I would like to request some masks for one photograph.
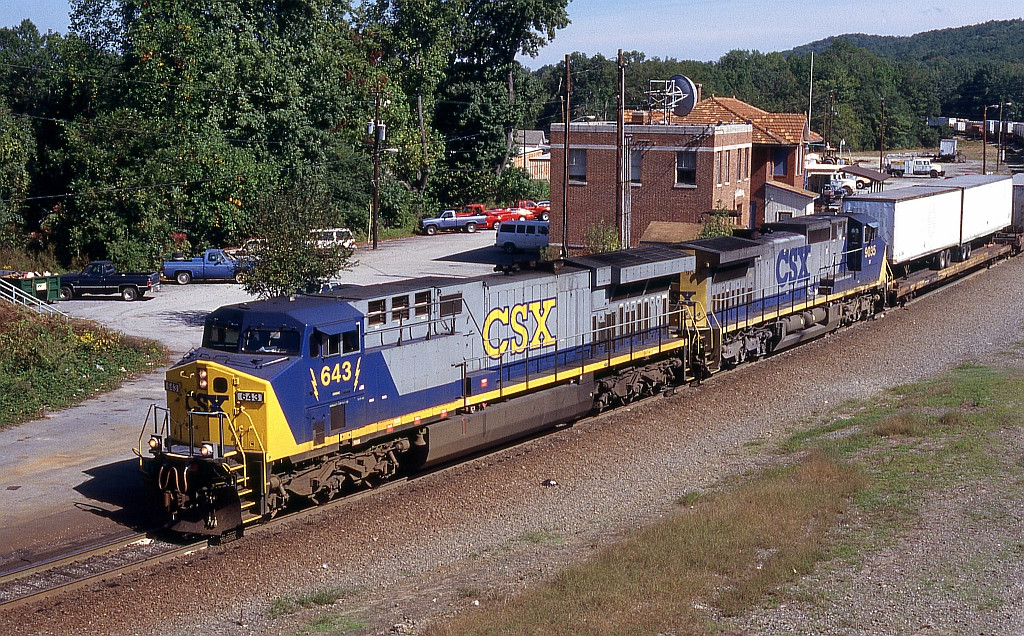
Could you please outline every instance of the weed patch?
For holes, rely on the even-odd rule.
[[[21,307],[4,304],[0,306],[0,426],[16,424],[39,416],[44,410],[66,408],[98,392],[110,390],[120,385],[125,379],[165,361],[166,353],[157,342],[126,336],[103,328],[91,322],[78,320],[66,322],[62,319],[41,316]]]
[[[279,597],[272,602],[268,610],[268,615],[273,618],[289,614],[311,607],[334,604],[338,599],[348,596],[351,592],[343,588],[332,587],[315,591],[304,595]]]
[[[732,490],[700,497],[691,508],[636,532],[592,560],[566,569],[549,584],[516,598],[488,613],[468,615],[454,623],[432,629],[431,634],[491,634],[524,633],[564,634],[591,633],[702,633],[707,618],[698,607],[709,605],[725,615],[739,613],[784,582],[809,571],[822,555],[823,539],[855,492],[865,487],[867,481],[858,470],[819,453],[812,453],[795,465],[766,471]]]

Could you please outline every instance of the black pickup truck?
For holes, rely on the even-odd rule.
[[[85,294],[119,294],[125,301],[133,301],[142,297],[149,291],[158,289],[160,284],[159,273],[118,273],[111,261],[92,261],[78,274],[61,274],[60,285],[60,300],[70,300]]]

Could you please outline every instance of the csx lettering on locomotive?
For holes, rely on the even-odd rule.
[[[518,304],[508,307],[500,307],[492,309],[485,318],[482,331],[484,351],[492,358],[497,359],[507,352],[512,353],[520,353],[528,348],[532,349],[553,345],[555,340],[548,325],[548,320],[556,303],[555,297],[544,300]]]
[[[798,281],[809,277],[807,262],[810,251],[810,246],[804,246],[781,250],[777,258],[776,265],[776,272],[777,282],[781,284]]]

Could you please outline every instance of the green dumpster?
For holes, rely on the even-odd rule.
[[[5,280],[26,293],[42,301],[51,302],[59,299],[60,285],[60,275],[39,275],[20,273],[14,273],[2,276]]]

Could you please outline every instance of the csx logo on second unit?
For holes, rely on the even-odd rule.
[[[808,258],[810,250],[810,246],[803,246],[779,251],[776,263],[776,270],[777,282],[781,284],[809,278],[808,267]]]
[[[517,304],[510,307],[500,307],[492,309],[485,318],[482,331],[484,349],[488,356],[497,358],[506,353],[519,353],[529,348],[545,347],[554,344],[554,338],[548,325],[548,321],[556,304],[556,299],[552,298],[544,300]]]

